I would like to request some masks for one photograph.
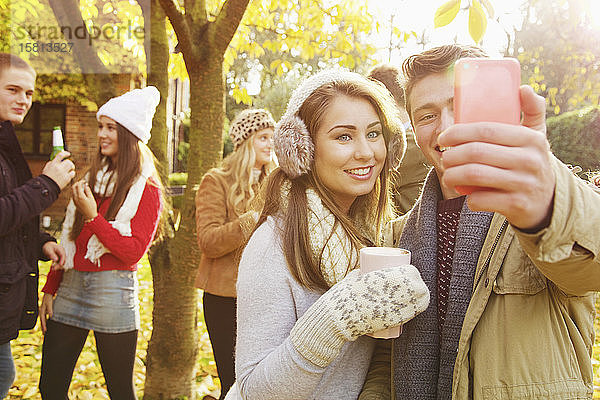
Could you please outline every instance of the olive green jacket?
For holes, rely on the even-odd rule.
[[[406,148],[404,156],[399,166],[393,171],[392,178],[392,198],[398,215],[406,214],[412,207],[419,197],[424,181],[430,169],[423,154],[417,145],[413,131],[406,131]]]
[[[526,234],[510,226],[502,215],[494,215],[478,261],[472,297],[464,319],[454,368],[452,394],[452,399],[591,399],[593,394],[592,347],[594,342],[595,292],[600,290],[600,237],[598,228],[600,220],[600,193],[573,175],[567,167],[553,158],[553,166],[556,176],[556,185],[552,218],[549,226],[536,234]],[[390,398],[383,385],[393,382],[393,367],[389,355],[389,346],[380,346],[374,356],[361,399],[377,398],[382,399]],[[394,221],[388,232],[388,245],[397,243],[406,220],[405,216]]]

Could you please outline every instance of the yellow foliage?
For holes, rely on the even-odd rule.
[[[434,27],[436,28],[445,26],[452,22],[458,13],[460,9],[461,0],[450,0],[438,8],[435,13],[434,18]]]
[[[472,3],[469,9],[469,20],[468,24],[469,28],[469,33],[471,37],[475,43],[479,43],[485,33],[487,26],[487,19],[484,11],[481,4],[478,0],[472,0]]]
[[[97,17],[99,13],[98,9],[95,5],[95,4],[88,2],[84,2],[82,5],[81,9],[81,13],[84,20],[88,20]]]
[[[189,79],[183,58],[182,54],[180,53],[175,54],[171,53],[170,55],[168,71],[170,77],[182,79]]]
[[[108,2],[104,4],[102,10],[103,14],[107,14],[113,12],[114,8],[113,9],[112,3]]]
[[[283,61],[279,59],[275,59],[277,60],[272,61],[269,67],[272,71],[273,70],[277,69],[282,62]]]
[[[246,88],[242,88],[235,86],[232,91],[232,95],[235,100],[237,104],[242,103],[249,105],[252,105],[252,99],[251,97],[248,93]]]
[[[334,57],[334,61],[344,66],[355,65],[359,59],[361,64],[367,62],[368,58],[375,53],[376,49],[372,45],[356,46],[357,38],[361,38],[373,31],[375,24],[365,5],[359,2],[348,0],[327,4],[310,0],[255,0],[251,3],[231,44],[236,49],[247,53],[250,59],[257,59],[267,52],[271,53],[268,68],[280,77],[295,67],[290,63],[283,63],[284,59],[289,59],[287,52],[294,57],[300,57],[299,63],[317,58],[324,62]],[[248,44],[255,41],[254,32],[270,32],[275,38],[265,35],[262,43],[256,43],[254,48]]]
[[[224,55],[224,60],[223,64],[225,72],[227,72],[233,64],[237,53],[235,49],[232,46],[228,47]]]

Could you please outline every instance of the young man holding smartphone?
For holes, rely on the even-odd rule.
[[[69,160],[64,160],[70,153],[62,152],[44,166],[41,176],[33,178],[15,134],[13,126],[22,122],[31,106],[36,76],[35,72],[24,60],[14,55],[0,52],[0,400],[6,396],[15,376],[15,369],[9,342],[17,337],[20,329],[32,329],[36,324],[38,305],[37,288],[38,272],[37,263],[40,258],[49,259],[58,264],[64,263],[64,250],[56,244],[53,238],[39,229],[39,214],[56,200],[60,191],[71,181],[75,174],[75,165]]]
[[[402,336],[394,340],[392,355],[392,391],[398,399],[591,399],[593,395],[592,353],[595,291],[600,291],[600,239],[597,234],[597,224],[600,219],[600,193],[576,176],[552,154],[545,133],[545,101],[528,86],[520,87],[521,125],[481,122],[454,125],[452,66],[456,60],[466,57],[486,57],[477,47],[451,45],[438,47],[410,57],[403,64],[407,107],[421,151],[434,168],[426,180],[422,194],[410,213],[395,221],[389,234],[393,244],[412,251],[412,262],[419,270],[431,293],[430,308],[403,326]],[[380,376],[389,376],[389,360],[381,352],[375,358],[363,392],[373,392]],[[457,186],[475,187],[475,191],[466,197],[459,194]]]

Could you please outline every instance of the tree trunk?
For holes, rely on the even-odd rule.
[[[155,255],[161,259],[153,261],[154,301],[153,332],[149,348],[145,396],[146,400],[160,399],[195,398],[195,378],[198,350],[198,291],[194,285],[200,254],[196,244],[195,213],[195,194],[202,175],[220,162],[222,155],[222,136],[225,101],[225,92],[223,70],[223,56],[248,5],[248,0],[227,0],[214,23],[208,23],[204,2],[190,2],[185,14],[181,14],[171,0],[159,0],[178,35],[190,81],[190,105],[191,111],[190,152],[188,160],[188,179],[181,214],[180,226],[174,237],[166,246],[167,250]],[[158,268],[154,263],[162,263],[162,268]]]
[[[190,79],[191,95],[191,131],[198,133],[190,136],[192,150],[188,162],[188,184],[185,192],[180,228],[161,256],[159,263],[169,263],[170,268],[157,269],[155,265],[156,261],[152,260],[154,292],[153,332],[148,351],[148,357],[145,399],[172,399],[184,397],[191,399],[195,398],[195,379],[198,350],[198,290],[193,287],[200,255],[196,245],[195,216],[195,190],[204,172],[215,165],[221,157],[221,134],[223,127],[224,84],[221,58],[203,64],[211,67],[205,70],[199,67],[191,69]],[[196,66],[203,65],[197,61]]]
[[[195,269],[194,263],[181,267],[173,263],[173,254],[178,255],[172,250],[174,243],[172,229],[160,244],[154,245],[149,255],[152,270],[154,297],[153,320],[153,332],[148,345],[144,399],[172,399],[184,397],[193,398],[193,386],[197,353],[196,314],[197,294],[189,277],[193,275],[189,270],[190,266]],[[150,145],[155,155],[161,164],[161,173],[166,183],[168,164],[167,160],[166,97],[168,90],[168,40],[165,27],[166,15],[156,0],[152,0],[150,10],[151,34],[148,84],[156,86],[163,95],[153,121],[153,133]]]
[[[143,16],[145,21],[150,21],[150,30],[145,37],[146,61],[148,69],[148,77],[147,84],[157,87],[161,95],[161,99],[154,116],[152,128],[152,136],[148,144],[160,164],[160,173],[166,185],[168,176],[167,142],[168,144],[167,125],[168,66],[169,58],[169,47],[166,29],[166,17],[164,12],[156,0],[143,0],[139,2],[142,7]]]

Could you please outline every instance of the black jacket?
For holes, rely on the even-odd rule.
[[[19,329],[31,329],[35,325],[38,312],[38,259],[44,259],[41,249],[46,242],[54,240],[49,234],[39,231],[39,214],[57,199],[60,189],[54,181],[45,175],[33,178],[16,137],[11,122],[2,122],[0,126],[0,345],[17,338]]]

